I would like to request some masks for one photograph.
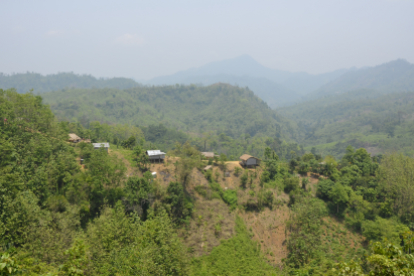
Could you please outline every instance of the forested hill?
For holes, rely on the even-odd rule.
[[[312,97],[318,97],[322,95],[330,95],[361,89],[373,89],[390,93],[397,92],[414,91],[414,64],[411,64],[405,60],[398,59],[378,66],[349,71],[341,76],[318,89],[309,96]]]
[[[172,127],[190,133],[201,133],[212,131],[217,134],[222,133],[234,138],[247,135],[251,136],[262,135],[287,139],[297,139],[297,129],[293,123],[279,115],[264,102],[253,94],[250,90],[225,84],[216,84],[206,87],[198,87],[194,85],[186,86],[181,85],[150,87],[138,87],[124,90],[114,89],[71,89],[52,92],[43,94],[45,102],[49,103],[53,111],[59,119],[78,121],[84,125],[91,121],[98,121],[106,123],[127,123],[132,125],[143,126],[161,123],[168,127]]]
[[[143,143],[122,143],[122,149],[112,145],[109,150],[97,150],[89,143],[70,143],[66,141],[72,128],[80,125],[56,121],[52,112],[39,95],[17,93],[12,89],[6,91],[0,91],[0,275],[55,276],[169,275],[174,276],[236,275],[244,276],[297,275],[411,275],[414,268],[414,235],[412,231],[414,214],[414,160],[401,154],[371,158],[365,149],[347,148],[344,157],[337,161],[332,156],[321,156],[297,151],[288,162],[266,145],[258,145],[265,153],[260,166],[253,168],[242,168],[238,162],[227,162],[224,153],[218,159],[203,160],[200,152],[187,141],[168,153],[165,162],[151,164],[144,151],[150,148]],[[142,138],[142,133],[137,127],[117,126],[98,126],[89,130],[92,140],[107,129],[119,137]],[[403,100],[413,102],[408,94]]]
[[[373,90],[360,90],[337,95],[329,96],[277,110],[282,115],[296,121],[304,136],[300,142],[309,147],[314,146],[324,154],[332,154],[339,157],[348,145],[367,148],[373,154],[385,153],[392,151],[401,151],[411,156],[414,156],[414,92],[406,92],[386,94]]]
[[[0,73],[0,88],[4,89],[15,88],[20,93],[24,93],[28,92],[32,89],[35,94],[58,90],[69,88],[113,88],[124,89],[139,86],[134,80],[126,78],[110,78],[106,79],[100,78],[96,78],[90,75],[79,75],[72,73],[62,73],[47,75],[43,75],[36,73],[26,72],[28,73],[23,73],[8,75]]]
[[[220,82],[243,87],[247,87],[253,91],[257,96],[266,102],[269,106],[273,108],[291,103],[296,101],[301,97],[296,92],[266,78],[261,77],[241,76],[237,76],[229,74],[215,74],[217,75],[188,76],[182,79],[178,79],[175,83],[171,78],[170,84],[180,83],[181,84],[186,84],[209,85]]]

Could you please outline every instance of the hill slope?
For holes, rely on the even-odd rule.
[[[313,93],[312,96],[317,96],[341,93],[354,90],[363,89],[374,89],[387,92],[395,92],[414,91],[414,65],[404,60],[397,60],[373,67],[350,71],[325,85]]]
[[[181,80],[180,83],[187,84],[187,85],[192,84],[211,85],[219,82],[242,87],[247,87],[253,91],[255,95],[256,95],[267,103],[271,107],[276,107],[285,105],[293,102],[299,99],[300,95],[293,91],[281,85],[266,78],[253,77],[249,76],[240,76],[221,74],[216,75],[191,76]]]
[[[20,93],[26,93],[32,89],[35,94],[68,88],[115,88],[124,89],[139,86],[134,80],[126,78],[116,78],[104,79],[102,78],[98,79],[89,75],[78,75],[71,73],[61,73],[49,75],[43,75],[35,73],[29,73],[7,75],[0,73],[0,88],[4,89],[15,88]]]
[[[85,125],[90,121],[96,120],[107,123],[125,123],[143,126],[161,123],[168,127],[173,127],[191,133],[201,133],[214,130],[217,134],[224,133],[231,137],[237,138],[248,133],[250,136],[263,135],[274,137],[295,139],[297,129],[294,124],[280,116],[265,103],[254,95],[252,91],[224,84],[216,84],[207,87],[185,86],[141,87],[126,90],[108,89],[74,89],[63,91],[59,91],[43,94],[44,98],[58,118],[80,122]]]
[[[338,95],[326,96],[320,99],[306,102],[277,110],[283,115],[290,119],[296,121],[303,134],[301,142],[308,147],[314,146],[324,153],[339,156],[343,153],[346,146],[350,144],[356,147],[365,147],[373,154],[384,153],[388,151],[401,151],[410,155],[414,155],[413,147],[414,143],[413,133],[414,127],[414,92],[405,92],[388,94],[373,90],[358,90]]]

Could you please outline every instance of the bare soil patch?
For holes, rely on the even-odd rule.
[[[274,265],[281,267],[282,265],[282,259],[287,256],[285,226],[289,216],[289,208],[285,205],[273,210],[267,208],[260,212],[251,212],[239,211],[239,216],[242,217],[247,227],[253,234],[253,240],[257,241],[261,246],[261,250],[268,261]]]

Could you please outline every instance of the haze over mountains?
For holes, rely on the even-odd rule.
[[[45,76],[37,73],[28,72],[8,75],[0,73],[0,88],[4,89],[15,88],[20,93],[26,93],[33,89],[33,93],[37,94],[69,88],[112,88],[125,89],[139,86],[139,84],[133,80],[128,78],[96,78],[90,75],[79,75],[72,73],[60,73],[48,75]]]
[[[317,98],[323,95],[326,95],[340,93],[362,89],[372,89],[387,93],[398,92],[414,91],[414,65],[402,59],[396,60],[373,67],[369,67],[350,71],[334,80],[324,85],[313,93],[313,97]]]
[[[314,75],[304,72],[291,72],[267,68],[259,63],[247,54],[236,58],[210,63],[200,67],[190,69],[166,76],[157,77],[147,82],[147,84],[157,85],[186,84],[199,84],[208,85],[219,82],[223,82],[244,87],[248,86],[254,93],[265,101],[272,107],[282,106],[296,101],[325,84],[337,78],[348,71],[345,69],[318,75]]]
[[[147,85],[168,85],[183,84],[210,85],[216,83],[226,83],[242,87],[247,87],[273,108],[291,105],[304,100],[315,99],[324,96],[362,89],[376,90],[386,93],[410,91],[414,91],[414,65],[402,59],[396,60],[373,67],[367,67],[359,69],[342,69],[327,73],[315,75],[304,72],[291,72],[267,68],[248,55],[244,55],[231,59],[210,63],[198,68],[193,68],[170,75],[157,77],[143,83]],[[73,73],[61,73],[45,76],[33,73],[6,75],[0,73],[0,88],[5,89],[15,87],[19,93],[24,93],[34,88],[34,93],[40,93],[59,90],[67,88],[111,88],[124,89],[141,86],[138,82],[127,78],[96,78],[89,75],[77,75]]]

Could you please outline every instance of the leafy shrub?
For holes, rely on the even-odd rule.
[[[10,275],[10,276],[14,275],[18,275],[20,268],[15,259],[12,257],[7,253],[4,254],[3,253],[0,259],[0,275],[2,276],[6,276]]]
[[[284,179],[284,189],[285,193],[290,193],[291,191],[298,190],[299,188],[299,178],[297,177],[288,177]]]
[[[207,187],[200,185],[199,185],[195,187],[195,191],[202,196],[205,197],[207,196]]]
[[[392,243],[396,244],[400,244],[400,233],[404,232],[409,230],[407,226],[388,219],[384,219],[380,217],[376,217],[374,221],[367,220],[362,223],[362,232],[365,237],[369,240],[374,241],[380,241],[385,238]]]
[[[289,251],[288,257],[285,259],[285,263],[288,267],[299,268],[307,264],[320,253],[318,251],[322,245],[321,238],[322,229],[320,226],[322,223],[322,219],[326,212],[325,204],[319,199],[307,197],[298,197],[292,208],[292,212],[286,228],[291,232],[287,243],[287,247]]]
[[[272,191],[268,190],[264,190],[262,189],[259,193],[258,195],[259,209],[261,209],[265,206],[271,208],[272,208],[274,200],[274,196]]]
[[[185,220],[185,218],[191,215],[193,209],[193,205],[190,198],[185,195],[184,189],[182,184],[178,182],[170,182],[170,183],[167,189],[167,195],[165,201],[169,206],[173,221],[181,222]]]
[[[236,166],[234,172],[234,174],[237,178],[239,176],[242,170],[240,167]]]
[[[244,188],[246,188],[247,183],[248,179],[248,172],[246,169],[241,177],[241,186]]]
[[[152,177],[151,172],[147,171],[142,178],[137,176],[129,177],[125,187],[125,194],[126,198],[124,202],[127,211],[130,212],[134,211],[140,215],[142,220],[146,220],[148,211],[154,199],[154,187],[151,182]]]
[[[329,195],[334,185],[334,183],[332,180],[328,179],[320,179],[319,183],[317,185],[317,189],[316,196],[324,200],[329,200],[330,196]]]
[[[310,167],[308,162],[305,162],[301,161],[300,163],[299,161],[298,168],[298,173],[302,175],[306,175],[308,171],[309,172],[310,171]]]
[[[237,192],[234,190],[228,189],[226,190],[225,190],[222,197],[224,202],[225,202],[229,205],[232,210],[236,208],[237,206],[238,197],[237,199]]]

